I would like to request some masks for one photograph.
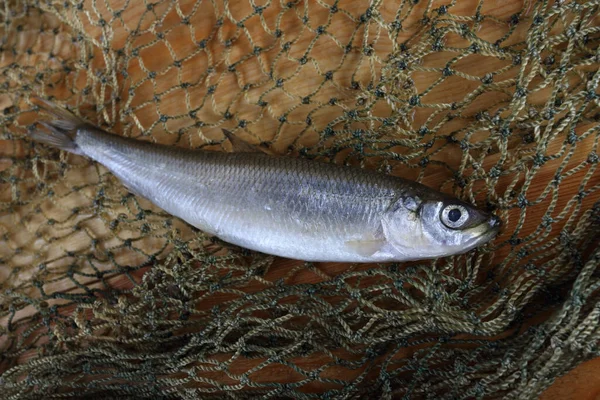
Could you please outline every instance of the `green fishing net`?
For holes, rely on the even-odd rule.
[[[600,355],[600,210],[599,137],[600,1],[371,1],[355,0],[258,1],[5,0],[0,10],[0,395],[1,399],[80,398],[192,399],[197,398],[436,398],[533,398],[579,363]],[[29,141],[27,134],[44,115],[35,105],[34,96],[50,99],[108,131],[133,138],[187,148],[232,151],[220,130],[225,127],[244,140],[268,146],[280,155],[354,165],[416,180],[497,213],[505,223],[501,235],[488,245],[464,255],[430,261],[379,265],[304,263],[250,252],[207,236],[130,193],[100,164]]]

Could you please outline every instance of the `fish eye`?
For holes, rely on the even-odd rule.
[[[459,229],[466,223],[469,218],[469,214],[467,209],[461,205],[452,204],[443,208],[442,212],[440,217],[443,224],[447,227],[453,229]]]

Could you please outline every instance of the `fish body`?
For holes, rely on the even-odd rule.
[[[104,165],[134,193],[148,199],[157,206],[203,231],[230,243],[256,251],[288,258],[310,261],[384,262],[434,258],[464,252],[490,240],[496,234],[499,220],[462,202],[411,181],[370,171],[298,158],[280,157],[250,151],[227,153],[208,151],[188,150],[143,142],[110,134],[83,122],[67,112],[50,105],[49,110],[58,119],[44,123],[50,133],[32,132],[34,139],[90,158]],[[460,212],[468,214],[469,221],[462,229],[448,228],[440,219],[452,204]]]

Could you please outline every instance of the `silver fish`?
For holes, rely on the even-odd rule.
[[[302,159],[273,156],[259,151],[225,131],[237,151],[231,153],[186,150],[143,142],[110,134],[86,123],[65,110],[43,100],[46,110],[56,118],[41,123],[49,132],[35,130],[29,133],[32,139],[70,152],[88,157],[104,165],[134,193],[146,198],[159,207],[199,229],[230,243],[260,252],[298,260],[352,262],[388,262],[435,258],[463,253],[489,241],[498,233],[500,218],[477,209],[466,203],[414,182],[365,170]]]

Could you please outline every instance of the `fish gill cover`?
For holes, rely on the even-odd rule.
[[[533,398],[580,362],[600,355],[599,194],[599,1],[454,1],[230,1],[20,0],[5,3],[0,12],[0,120],[0,396],[5,399],[122,397],[191,399],[196,398]],[[304,263],[248,252],[205,235],[128,192],[109,171],[94,162],[31,142],[26,133],[44,116],[31,101],[34,94],[66,106],[89,121],[119,135],[181,147],[231,151],[220,128],[288,157],[305,157],[377,170],[419,181],[495,212],[505,221],[501,235],[489,245],[464,255],[423,262],[374,265]]]

